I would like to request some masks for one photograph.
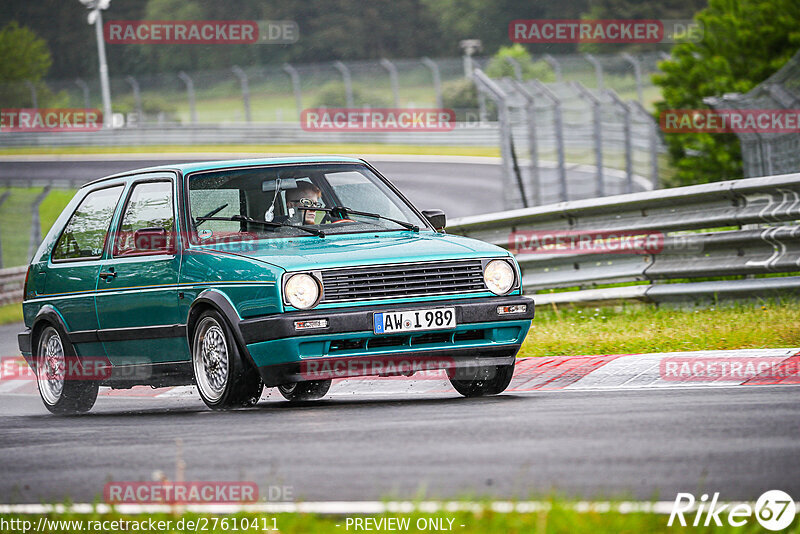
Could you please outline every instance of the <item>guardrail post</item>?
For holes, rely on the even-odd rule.
[[[519,62],[514,58],[506,55],[505,60],[513,67],[515,77],[517,81],[522,82],[523,78],[521,66]]]
[[[591,54],[587,53],[582,56],[590,63],[594,66],[595,74],[597,85],[597,90],[603,91],[604,87],[604,74],[602,65],[598,59]]]
[[[551,67],[553,69],[556,79],[559,83],[563,81],[562,71],[560,63],[556,58],[549,54],[544,54],[543,58]]]
[[[178,77],[185,83],[187,91],[187,95],[190,109],[190,120],[192,124],[197,124],[197,116],[195,102],[195,94],[193,81],[190,76],[183,71],[180,71]]]
[[[606,90],[606,94],[611,98],[612,102],[622,110],[624,123],[623,124],[625,151],[626,193],[633,193],[633,179],[632,156],[631,120],[631,114],[629,106],[625,104],[613,90]]]
[[[643,103],[643,91],[642,86],[641,65],[638,59],[628,53],[622,53],[621,56],[622,58],[633,66],[634,74],[636,82],[637,92],[637,98],[639,103]]]
[[[660,186],[658,164],[658,124],[650,113],[638,102],[629,102],[639,114],[646,120],[649,127],[648,132],[649,151],[651,170],[651,180],[654,189],[658,189]]]
[[[559,176],[559,195],[560,201],[568,201],[568,194],[565,163],[563,128],[562,105],[561,101],[551,90],[538,80],[533,80],[534,87],[541,93],[553,104],[554,118],[554,130],[556,142],[558,164]]]
[[[436,100],[436,107],[440,109],[443,108],[441,81],[440,73],[438,65],[434,61],[427,57],[422,57],[421,62],[431,70]]]
[[[89,87],[84,80],[80,78],[75,78],[75,84],[82,90],[84,103],[84,109],[89,109],[90,107]]]
[[[282,68],[290,77],[294,93],[298,117],[302,115],[303,108],[302,105],[302,98],[301,83],[298,71],[289,63],[284,63]]]
[[[571,84],[579,93],[592,107],[594,145],[596,166],[597,170],[596,177],[596,196],[600,197],[605,196],[604,179],[602,142],[601,119],[601,101],[579,82],[575,81]]]
[[[349,69],[342,61],[337,61],[332,65],[341,73],[345,87],[346,101],[346,107],[351,108],[355,108],[354,102],[351,73]]]
[[[137,117],[138,124],[142,124],[144,120],[143,110],[141,97],[140,88],[138,81],[132,76],[126,76],[126,80],[131,87],[133,92],[135,110]]]
[[[42,202],[50,192],[50,185],[47,185],[34,201],[31,206],[32,214],[32,221],[30,238],[28,252],[28,261],[32,260],[34,254],[40,243],[42,238],[41,233],[41,222],[39,212],[39,207]]]
[[[528,133],[528,139],[530,163],[530,171],[533,193],[533,205],[541,205],[541,182],[539,176],[538,144],[536,133],[536,122],[535,99],[532,93],[520,82],[512,79],[511,82],[517,92],[524,97],[526,104],[526,118]]]
[[[2,205],[9,196],[10,195],[10,191],[4,191],[0,197],[0,207],[2,207]],[[4,267],[3,266],[2,242],[2,235],[0,235],[0,268]]]
[[[505,184],[504,191],[504,201],[507,208],[515,207],[511,193],[512,189],[509,185],[515,175],[521,201],[523,207],[528,207],[527,197],[521,176],[517,175],[514,171],[512,148],[512,135],[509,110],[506,93],[480,69],[474,69],[472,77],[480,94],[487,93],[497,105],[500,130],[500,142],[502,166]]]
[[[29,80],[25,80],[24,83],[28,88],[30,92],[31,96],[32,108],[38,109],[38,103],[37,92],[35,84]]]
[[[396,68],[394,64],[388,59],[382,58],[380,61],[381,66],[382,66],[389,72],[391,87],[393,95],[394,105],[395,109],[400,107],[399,98],[399,90],[398,73]]]
[[[241,87],[244,109],[246,123],[251,123],[251,117],[250,94],[247,74],[239,66],[235,65],[230,69],[239,80]]]

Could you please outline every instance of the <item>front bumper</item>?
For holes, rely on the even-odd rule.
[[[331,308],[302,312],[292,312],[241,321],[238,327],[247,350],[267,386],[326,377],[309,371],[326,369],[336,371],[335,377],[381,374],[408,374],[408,370],[449,369],[455,370],[486,365],[504,365],[512,363],[530,327],[534,314],[533,299],[521,296],[425,301],[399,305],[378,305],[366,307]],[[373,313],[451,307],[455,309],[457,326],[452,329],[377,335],[373,332]],[[328,327],[308,330],[295,330],[295,322],[327,318]],[[497,314],[498,306],[526,305],[525,312],[506,315]]]

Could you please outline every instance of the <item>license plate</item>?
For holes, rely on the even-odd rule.
[[[441,308],[434,309],[373,313],[374,334],[389,334],[428,330],[448,329],[456,326],[455,308]]]

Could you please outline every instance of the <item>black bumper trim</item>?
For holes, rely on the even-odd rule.
[[[311,380],[325,377],[310,376],[309,370],[322,368],[318,364],[327,364],[329,368],[335,362],[353,360],[372,360],[376,362],[405,361],[444,363],[440,366],[434,365],[425,370],[442,369],[450,369],[456,372],[473,370],[477,367],[496,365],[508,365],[514,363],[521,344],[512,344],[499,346],[487,346],[476,348],[463,348],[443,349],[412,353],[385,353],[344,357],[312,358],[295,362],[263,366],[258,370],[266,387]],[[376,375],[376,373],[357,371],[360,366],[356,366],[356,372],[346,373],[348,377]],[[335,378],[344,378],[343,375]]]
[[[290,312],[240,321],[239,326],[244,342],[248,344],[299,336],[333,334],[355,332],[373,331],[373,313],[377,312],[420,309],[425,308],[455,307],[457,325],[489,322],[533,319],[535,310],[533,299],[521,296],[507,296],[469,299],[427,301],[404,304],[377,304],[361,307],[331,308],[304,312]],[[293,322],[327,318],[329,323],[327,328],[303,330],[295,330]],[[496,313],[496,307],[526,303],[527,311],[523,313],[501,316]]]

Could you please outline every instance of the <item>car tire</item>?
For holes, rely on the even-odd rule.
[[[471,376],[463,378],[450,377],[450,381],[455,390],[465,397],[474,397],[499,394],[506,390],[512,379],[515,367],[514,363],[509,365],[487,366],[476,367],[472,370],[466,372]]]
[[[315,400],[321,399],[327,394],[331,386],[332,380],[316,380],[314,381],[305,381],[279,385],[278,390],[285,399],[293,402]]]
[[[38,390],[44,405],[51,413],[61,415],[85,413],[89,411],[95,403],[98,395],[99,380],[81,379],[68,380],[65,376],[67,358],[77,358],[77,353],[64,332],[58,327],[48,323],[37,335],[34,343],[35,351],[33,355]]]
[[[258,402],[264,386],[257,371],[244,360],[233,337],[232,331],[221,314],[214,310],[210,310],[203,313],[198,320],[193,332],[192,341],[192,364],[195,383],[202,399],[209,408],[219,410],[253,406]]]

